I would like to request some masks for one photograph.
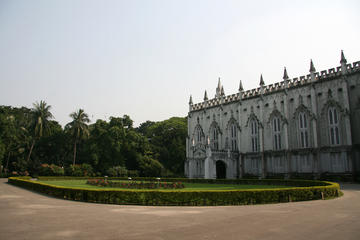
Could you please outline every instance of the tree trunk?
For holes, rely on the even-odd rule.
[[[11,154],[11,152],[9,151],[7,159],[7,162],[5,168],[5,175],[8,171],[8,165]]]
[[[30,157],[35,144],[35,140],[33,140],[29,153],[27,159],[27,163],[29,163]]]
[[[75,166],[76,158],[76,140],[74,143],[74,149],[73,162],[73,166]]]

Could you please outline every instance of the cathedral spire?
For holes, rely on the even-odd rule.
[[[316,70],[313,63],[312,58],[310,64],[310,68],[309,72],[312,73],[316,71]]]
[[[216,89],[216,91],[215,98],[219,98],[221,95],[221,91],[222,87],[220,79],[220,76],[218,79],[218,85]]]
[[[346,64],[347,62],[347,61],[344,55],[343,50],[341,50],[341,59],[340,63],[343,64],[343,63]]]
[[[225,94],[223,86],[221,86],[221,96],[225,96]]]
[[[260,82],[260,86],[264,86],[265,85],[262,74],[261,73]]]
[[[208,100],[207,91],[205,89],[204,97],[204,101],[207,101]]]
[[[346,67],[347,61],[344,55],[343,50],[341,50],[341,58],[340,62],[341,66],[341,72],[344,76],[347,72],[347,65]]]
[[[284,70],[283,79],[285,80],[289,79],[287,72],[286,66],[285,68],[284,66]]]
[[[315,74],[316,70],[313,63],[312,59],[311,58],[310,67],[310,71],[309,69],[310,73],[310,81],[313,82],[317,79],[316,78]]]
[[[243,87],[242,81],[240,79],[239,88],[239,92],[243,91],[244,90]]]

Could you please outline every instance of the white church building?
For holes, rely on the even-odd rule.
[[[219,79],[215,97],[209,100],[206,90],[203,102],[193,104],[191,96],[189,102],[188,125],[188,132],[186,148],[185,175],[190,178],[205,178],[209,179],[222,178],[233,179],[254,176],[263,178],[273,176],[290,177],[294,174],[312,175],[315,179],[322,174],[346,174],[354,176],[356,171],[360,171],[360,61],[349,64],[341,51],[340,66],[323,71],[317,72],[311,60],[310,67],[310,73],[290,80],[285,67],[283,81],[274,84],[266,85],[261,75],[260,80],[260,87],[250,90],[244,90],[241,80],[238,92],[230,95],[225,95],[223,87]]]

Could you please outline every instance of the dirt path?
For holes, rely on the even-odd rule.
[[[155,240],[162,239],[166,240],[179,239],[239,239],[243,240],[266,239],[280,240],[285,239],[304,239],[309,240],[322,239],[326,240],[335,239],[345,240],[349,239],[360,240],[360,184],[344,184],[342,188],[345,195],[339,199],[291,203],[248,206],[205,207],[159,207],[111,205],[86,203],[57,199],[32,192],[7,184],[7,179],[0,179],[0,240],[25,239],[41,240],[46,239],[148,239]]]

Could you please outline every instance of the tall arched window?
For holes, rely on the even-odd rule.
[[[251,125],[250,123],[251,130],[251,134],[252,150],[253,152],[257,152],[259,151],[259,147],[258,130],[258,124],[256,120],[251,120]]]
[[[202,129],[200,125],[197,125],[195,128],[195,133],[194,131],[195,139],[195,144],[203,143],[203,137],[205,137],[203,133]]]
[[[273,120],[273,140],[274,150],[280,150],[281,148],[281,133],[280,118],[276,117],[274,117]]]
[[[232,151],[236,151],[238,150],[237,145],[237,128],[235,124],[234,123],[230,125],[230,133],[231,149]]]
[[[328,111],[328,118],[329,128],[330,144],[333,145],[339,145],[340,143],[339,123],[337,109],[333,107],[330,107]]]
[[[218,136],[219,132],[218,134],[218,129],[215,127],[214,126],[211,130],[211,145],[212,149],[217,150],[219,149]]]
[[[308,130],[308,126],[306,114],[304,112],[300,112],[302,113],[299,113],[299,134],[300,146],[301,148],[305,148],[309,147]]]
[[[197,129],[197,142],[201,142],[201,130],[199,129]]]

